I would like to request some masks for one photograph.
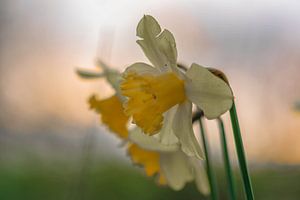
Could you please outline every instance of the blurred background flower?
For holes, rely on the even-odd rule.
[[[197,199],[199,195],[193,185],[176,194],[166,188],[158,188],[140,172],[129,168],[130,162],[121,150],[115,147],[120,142],[108,134],[101,134],[108,131],[99,124],[97,115],[88,110],[87,98],[93,93],[97,93],[102,99],[113,95],[113,90],[102,80],[87,83],[80,81],[74,72],[75,66],[94,66],[94,58],[99,57],[120,71],[137,60],[148,62],[136,43],[135,29],[138,21],[145,14],[151,14],[175,35],[181,63],[189,66],[193,61],[208,67],[218,68],[226,73],[234,90],[241,126],[257,199],[298,199],[300,192],[298,187],[300,174],[299,116],[294,114],[290,107],[299,97],[300,85],[297,80],[300,72],[300,3],[296,1],[269,0],[245,2],[234,0],[226,1],[180,1],[162,0],[146,1],[88,0],[84,1],[72,0],[37,1],[3,0],[0,4],[0,109],[0,199],[104,199]],[[209,136],[216,165],[221,163],[218,132],[215,121],[207,121]],[[236,165],[236,158],[231,133],[228,137],[233,161]],[[227,114],[224,119],[229,134],[231,130]],[[217,175],[221,179],[223,175],[221,170]],[[227,194],[225,185],[221,192]]]

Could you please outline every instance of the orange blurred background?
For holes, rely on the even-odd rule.
[[[0,100],[1,114],[0,121],[2,158],[12,158],[11,155],[25,150],[52,156],[66,151],[68,156],[73,153],[90,128],[102,132],[108,132],[98,122],[98,116],[89,110],[86,101],[90,94],[95,93],[102,97],[108,97],[113,91],[103,80],[91,81],[84,81],[78,78],[74,72],[76,67],[94,68],[94,61],[97,56],[121,71],[127,66],[137,61],[148,62],[136,42],[135,29],[140,18],[145,14],[151,14],[160,22],[161,26],[171,31],[176,38],[179,62],[188,66],[195,62],[204,66],[218,68],[224,71],[228,76],[234,91],[247,155],[252,163],[263,163],[270,162],[296,164],[300,162],[300,114],[293,110],[293,103],[300,99],[300,85],[298,80],[300,72],[300,4],[296,1],[253,1],[249,2],[235,1],[173,1],[169,0],[159,1],[100,1],[90,0],[84,1],[64,0],[56,1],[20,0],[10,1],[6,0],[0,2],[0,24],[1,28],[0,41]],[[115,147],[120,142],[108,134],[97,134],[99,152],[107,152],[119,158],[124,158],[124,154]],[[218,154],[219,141],[215,122],[211,121],[208,124],[213,151]],[[232,139],[229,135],[230,149],[235,156]],[[230,123],[226,113],[226,127],[230,132]]]

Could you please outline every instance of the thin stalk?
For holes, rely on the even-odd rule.
[[[230,110],[230,114],[232,127],[234,136],[237,154],[240,168],[242,176],[244,187],[247,199],[248,200],[254,200],[253,190],[252,187],[250,177],[248,171],[247,165],[246,158],[243,145],[242,138],[239,125],[236,109],[234,101],[232,107]]]
[[[232,170],[229,157],[227,145],[226,137],[223,120],[220,118],[218,118],[219,129],[220,133],[221,143],[223,154],[224,163],[227,177],[228,183],[229,192],[230,198],[232,200],[236,200],[236,194],[234,180],[232,172]]]
[[[204,151],[206,159],[205,158],[206,164],[206,166],[208,177],[211,190],[211,199],[213,200],[217,200],[218,198],[218,191],[216,182],[214,173],[212,167],[210,158],[209,154],[209,146],[207,140],[206,135],[203,124],[202,119],[202,117],[200,117],[199,119],[198,117],[200,127],[200,131],[202,139]]]

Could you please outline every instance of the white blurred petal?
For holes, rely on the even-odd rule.
[[[178,143],[178,139],[175,135],[172,128],[172,123],[178,106],[177,105],[175,106],[165,113],[164,118],[163,124],[162,128],[158,134],[154,135],[155,136],[159,139],[162,144],[167,145],[174,144]]]
[[[88,79],[97,78],[106,78],[106,79],[108,82],[116,92],[116,96],[117,94],[121,100],[124,98],[121,94],[120,85],[121,78],[121,73],[116,70],[113,69],[106,64],[100,59],[98,58],[96,61],[96,66],[101,69],[102,69],[102,72],[96,72],[80,69],[78,69],[76,70],[77,74],[83,78],[90,78]]]
[[[107,70],[109,70],[111,67],[107,65],[104,61],[99,58],[97,58],[96,61],[96,66],[104,71]]]
[[[116,94],[121,94],[120,85],[120,83],[122,79],[121,74],[119,72],[112,70],[108,70],[110,71],[106,71],[105,74],[107,80],[110,84],[115,90],[118,93]]]
[[[210,72],[205,68],[201,66],[196,64],[192,64],[192,66],[187,71],[186,75],[190,80],[186,82],[185,89],[186,87],[186,94],[190,101],[194,103],[203,111],[205,116],[209,119],[214,119],[218,117],[230,109],[232,105],[233,101],[233,95],[230,87],[221,79],[216,76]]]
[[[189,182],[193,180],[193,174],[191,166],[188,161],[188,158],[180,151],[176,151],[178,152],[170,153],[164,153],[160,154],[160,162],[162,170],[163,173],[167,181],[167,183],[171,188],[175,190],[179,190],[183,188],[187,182]]]
[[[100,78],[105,77],[104,73],[101,72],[89,71],[85,69],[76,69],[76,71],[77,75],[81,77],[81,78],[90,79]]]
[[[129,132],[129,140],[144,149],[152,151],[167,152],[173,152],[178,150],[179,149],[179,145],[178,144],[164,145],[159,142],[159,140],[151,136],[146,135],[143,133],[142,133],[141,129],[137,128],[134,128],[133,130]]]
[[[204,161],[196,159],[191,157],[190,160],[191,165],[193,166],[193,170],[196,184],[198,190],[204,195],[209,195],[210,193],[210,188],[209,184],[206,170],[204,165]]]
[[[191,102],[187,101],[185,101],[185,102],[179,105],[173,121],[173,130],[175,135],[176,135],[180,142],[182,151],[188,155],[189,156],[195,156],[200,159],[203,159],[203,153],[199,143],[196,138],[193,130],[192,123],[192,106]]]

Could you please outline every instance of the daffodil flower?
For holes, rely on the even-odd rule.
[[[81,69],[77,69],[77,73],[80,77],[88,79],[101,78],[105,78],[115,91],[116,91],[114,95],[106,99],[99,100],[97,96],[93,95],[89,98],[89,102],[90,108],[95,110],[97,113],[101,114],[101,119],[104,124],[106,124],[113,133],[117,133],[118,136],[124,139],[128,138],[128,133],[127,126],[129,118],[128,116],[124,115],[122,104],[122,101],[124,101],[124,97],[120,93],[120,86],[119,88],[121,77],[119,72],[110,68],[102,61],[99,58],[96,62],[96,66],[103,71],[89,71]]]
[[[208,186],[208,179],[203,165],[200,160],[188,157],[181,151],[179,143],[175,143],[170,145],[163,145],[154,137],[152,137],[142,134],[141,129],[136,127],[129,131],[127,127],[128,123],[128,118],[123,111],[122,104],[124,100],[119,93],[120,90],[114,86],[118,87],[121,74],[115,71],[109,71],[112,69],[105,67],[102,72],[95,72],[83,70],[77,70],[77,73],[84,78],[97,78],[101,77],[106,78],[116,91],[116,94],[109,98],[101,100],[99,100],[94,94],[89,100],[90,107],[100,114],[103,122],[114,133],[123,140],[128,142],[127,147],[127,151],[133,163],[143,166],[147,176],[157,176],[157,182],[161,185],[168,185],[175,190],[179,190],[183,188],[187,182],[195,180],[198,190],[205,195],[209,194],[210,190]],[[103,62],[98,61],[98,66],[100,67],[107,66]]]
[[[200,108],[208,119],[215,119],[230,109],[233,101],[233,95],[229,86],[222,80],[213,74],[208,69],[196,64],[192,64],[185,74],[177,66],[177,52],[175,40],[171,32],[167,30],[162,31],[160,25],[152,16],[146,15],[140,21],[137,27],[137,36],[141,38],[138,43],[153,66],[141,62],[135,63],[127,68],[123,74],[123,80],[121,84],[122,95],[126,96],[125,111],[127,115],[132,116],[133,122],[142,129],[145,134],[152,135],[158,134],[161,143],[168,145],[176,143],[179,141],[182,151],[189,156],[195,156],[198,158],[203,158],[203,154],[192,128],[192,102]]]

